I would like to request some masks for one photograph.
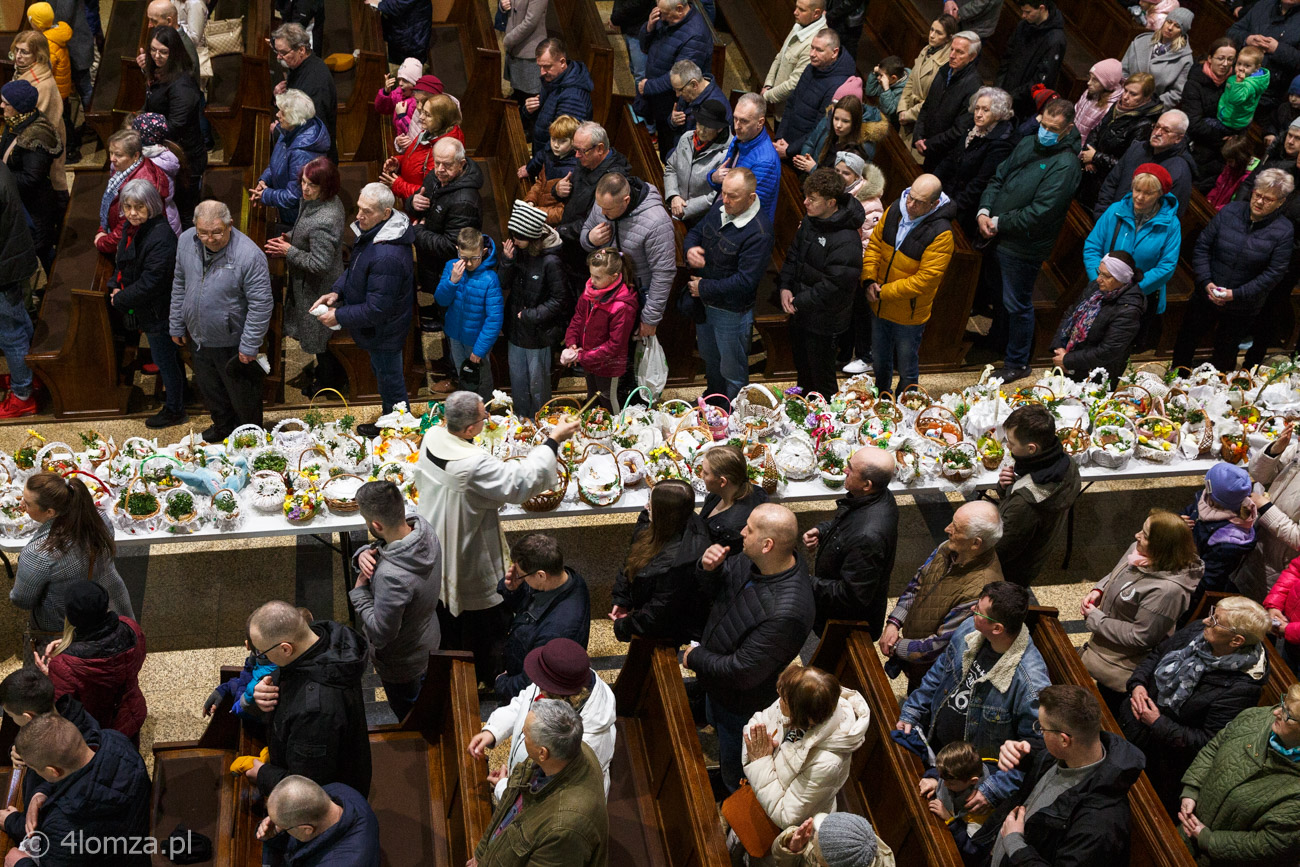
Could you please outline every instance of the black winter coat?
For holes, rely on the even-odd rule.
[[[1206,521],[1200,520],[1198,514],[1198,503],[1201,495],[1199,493],[1180,515],[1194,520],[1192,530],[1197,552],[1205,566],[1200,588],[1215,591],[1235,591],[1231,578],[1245,558],[1255,547],[1258,531],[1245,532],[1231,525],[1230,520]]]
[[[1188,212],[1194,173],[1197,167],[1184,142],[1156,154],[1147,140],[1139,140],[1132,143],[1105,178],[1093,209],[1094,220],[1099,219],[1106,209],[1129,193],[1133,174],[1141,164],[1154,163],[1162,166],[1169,172],[1173,183],[1170,191],[1179,202],[1178,217],[1183,218]]]
[[[914,140],[927,140],[927,148],[929,138],[953,127],[961,116],[968,112],[969,101],[982,85],[977,62],[971,62],[951,75],[951,82],[948,78],[951,67],[949,63],[941,67],[935,76],[925,100],[920,109],[914,129]],[[927,156],[927,166],[934,165]]]
[[[814,622],[815,607],[805,561],[796,554],[794,565],[782,572],[763,576],[748,557],[741,554],[727,558],[719,568],[711,572],[698,568],[695,577],[712,602],[699,645],[691,650],[687,663],[707,695],[731,712],[748,716],[770,705],[777,698],[776,681],[788,663],[797,656]]]
[[[895,558],[898,530],[899,513],[893,492],[886,490],[862,497],[847,496],[837,500],[837,511],[834,517],[817,525],[819,543],[817,549],[816,572],[810,579],[816,605],[816,629],[819,633],[829,619],[862,620],[870,624],[871,635],[879,635],[886,615],[887,595]]]
[[[88,854],[87,847],[73,849],[60,846],[59,842],[69,835],[83,835],[86,840],[127,837],[144,838],[149,832],[151,783],[139,752],[127,737],[118,731],[101,730],[95,754],[85,767],[51,786],[47,800],[40,810],[37,829],[51,845],[38,863],[47,867],[148,867],[152,861],[148,854],[120,854],[118,849],[111,847]],[[8,816],[3,829],[13,840],[24,838],[25,812],[20,810]],[[25,865],[37,864],[35,860],[26,857],[18,863]]]
[[[1265,67],[1271,73],[1268,95],[1283,102],[1291,80],[1300,69],[1300,21],[1294,16],[1298,15],[1296,6],[1284,7],[1279,0],[1259,0],[1242,11],[1236,22],[1229,28],[1227,35],[1239,46],[1243,45],[1249,35],[1257,34],[1278,40],[1278,45],[1274,52],[1265,56]]]
[[[337,89],[332,74],[322,58],[311,53],[297,68],[289,71],[286,81],[288,87],[300,90],[312,99],[316,112],[316,117],[323,121],[329,133],[330,139],[330,149],[327,155],[330,160],[337,163],[338,159],[337,115],[338,103]]]
[[[430,0],[381,0],[378,5],[384,37],[388,50],[388,61],[393,64],[399,64],[407,57],[425,58],[428,54],[432,33],[433,10]]]
[[[550,137],[549,128],[556,118],[566,114],[580,121],[590,120],[593,114],[592,93],[594,86],[589,70],[580,60],[570,59],[566,70],[553,83],[542,79],[539,97],[539,106],[531,127],[532,152],[534,156],[549,149]],[[560,176],[548,173],[549,180]]]
[[[1024,835],[1028,847],[1003,863],[1020,867],[1112,867],[1129,864],[1131,814],[1127,794],[1146,764],[1141,751],[1118,735],[1103,731],[1099,734],[1107,755],[1100,766],[1082,782],[1040,809],[1027,819]],[[1021,760],[1020,766],[1025,772],[1019,790],[999,806],[970,841],[986,854],[984,864],[1000,832],[1003,821],[1013,808],[1023,805],[1038,782],[1057,761],[1044,747],[1039,746]]]
[[[101,738],[101,728],[97,721],[87,712],[82,704],[72,695],[64,695],[57,698],[54,704],[56,712],[62,717],[75,725],[83,738],[92,749],[98,749]],[[52,792],[55,784],[45,780],[29,768],[23,775],[23,803],[30,803],[33,795],[40,793],[48,794]]]
[[[1136,282],[1122,289],[1104,296],[1099,310],[1083,341],[1077,343],[1065,357],[1065,369],[1069,375],[1081,381],[1096,367],[1105,367],[1112,381],[1117,381],[1124,372],[1131,347],[1137,335],[1147,300]],[[1050,346],[1052,350],[1065,347],[1069,340],[1068,328],[1075,309],[1092,295],[1096,288],[1095,281],[1088,284],[1077,303],[1062,319],[1061,324]]]
[[[1085,169],[1076,197],[1087,209],[1093,209],[1106,178],[1134,141],[1147,141],[1152,127],[1163,110],[1162,104],[1155,98],[1138,109],[1117,116],[1119,101],[1113,104],[1088,139],[1088,147],[1095,150],[1091,165],[1091,172]]]
[[[979,208],[980,197],[995,173],[998,165],[1008,157],[1015,144],[1014,128],[1011,119],[998,122],[986,135],[973,138],[967,144],[966,137],[974,126],[974,116],[968,112],[960,117],[955,126],[931,137],[927,144],[927,155],[937,152],[938,164],[934,170],[950,200],[953,211],[968,238],[977,238],[976,214]]]
[[[406,209],[413,219],[423,219],[415,225],[415,248],[418,252],[417,266],[420,283],[425,292],[434,292],[446,263],[458,256],[456,241],[460,229],[467,227],[482,229],[481,192],[485,179],[482,170],[474,160],[467,159],[463,172],[445,186],[439,182],[434,172],[430,171],[425,177],[420,192],[430,200],[429,208],[420,212],[408,198]]]
[[[505,671],[496,678],[495,687],[498,698],[502,704],[507,703],[532,681],[524,670],[524,661],[529,652],[556,638],[569,638],[585,648],[588,642],[590,629],[590,599],[588,587],[582,576],[571,567],[566,567],[568,581],[534,606],[534,599],[538,595],[525,581],[513,592],[506,588],[503,578],[497,588],[513,618],[506,639],[504,661]]]
[[[504,329],[509,343],[526,349],[550,348],[560,345],[576,305],[576,295],[566,280],[558,253],[559,244],[557,239],[554,246],[534,253],[516,248],[514,260],[500,257],[499,279],[506,298]],[[545,244],[543,239],[533,244]]]
[[[325,8],[323,0],[275,0],[273,5],[283,23],[296,23],[307,29],[311,36],[314,53],[323,57],[325,25]],[[389,38],[385,27],[385,41]],[[395,62],[400,63],[403,56]]]
[[[1195,186],[1205,192],[1211,189],[1224,165],[1221,150],[1226,136],[1221,128],[1216,130],[1209,122],[1217,119],[1218,103],[1227,85],[1218,85],[1203,72],[1202,64],[1193,64],[1184,86],[1180,107],[1188,115],[1189,125],[1186,137],[1196,164]]]
[[[118,245],[114,269],[108,281],[109,289],[121,289],[112,299],[113,306],[121,314],[134,313],[137,327],[147,333],[167,333],[178,240],[168,222],[166,214],[159,214],[135,229],[127,222]]]
[[[754,508],[769,501],[768,494],[760,487],[754,484],[749,495],[734,502],[730,508],[716,515],[712,514],[721,502],[721,498],[715,494],[707,494],[701,506],[699,515],[705,526],[709,544],[719,544],[730,548],[730,555],[740,554],[743,544],[741,532]]]
[[[630,580],[623,569],[618,572],[612,594],[613,603],[631,612],[625,617],[614,621],[613,632],[619,641],[629,641],[636,636],[677,646],[691,638],[690,626],[695,612],[695,566],[707,543],[706,531],[698,518],[693,516],[682,534],[667,543],[654,558]],[[634,542],[651,529],[648,512],[643,509],[639,515],[632,538]]]
[[[167,119],[167,139],[176,144],[184,153],[191,178],[197,178],[207,167],[207,151],[200,126],[201,104],[201,94],[197,85],[191,76],[179,73],[173,80],[156,82],[147,90],[143,111],[162,114]],[[303,65],[309,63],[314,59],[323,66],[323,61],[313,55]],[[330,130],[332,139],[334,130],[331,117]]]
[[[1004,60],[996,78],[997,86],[1011,94],[1017,118],[1025,118],[1035,114],[1031,91],[1033,85],[1042,84],[1052,88],[1056,84],[1066,44],[1064,17],[1058,8],[1052,7],[1046,21],[1039,24],[1031,24],[1023,20],[1017,23],[1003,56]]]
[[[841,50],[834,63],[826,69],[820,69],[811,63],[806,66],[794,90],[787,99],[781,121],[776,130],[775,140],[787,140],[790,156],[799,152],[832,101],[833,94],[851,76],[856,75],[854,57],[847,51]]]
[[[610,19],[611,23],[619,28],[624,35],[634,35],[646,22],[649,16],[656,6],[655,0],[614,0],[613,7]]]
[[[284,777],[295,774],[305,776],[322,785],[340,781],[366,796],[371,783],[371,753],[361,683],[368,661],[368,640],[347,626],[330,621],[316,620],[310,625],[319,640],[296,660],[278,669],[272,677],[279,688],[278,705],[267,717],[269,760],[259,771],[256,784],[265,798]],[[255,706],[248,707],[250,713],[260,713]]]
[[[26,214],[14,175],[8,167],[0,162],[0,289],[17,284],[25,283],[35,271],[38,265],[32,234],[28,227]]]
[[[37,112],[14,136],[6,133],[0,143],[0,154],[7,152],[5,163],[12,172],[22,201],[33,226],[32,236],[38,249],[48,249],[57,243],[56,229],[60,216],[50,177],[52,163],[63,152],[60,135],[44,117]]]
[[[796,312],[793,318],[796,326],[810,333],[829,336],[839,335],[849,327],[853,299],[860,286],[863,252],[859,230],[865,219],[863,207],[852,195],[845,193],[838,198],[836,211],[827,218],[804,217],[788,252],[779,277],[779,287],[793,292]]]
[[[588,170],[580,164],[574,171],[571,180],[571,189],[567,198],[563,198],[564,207],[560,224],[556,228],[566,247],[575,250],[585,263],[586,252],[581,249],[580,236],[582,227],[594,203],[596,185],[605,174],[615,172],[630,176],[631,170],[627,159],[618,151],[611,149],[604,160],[594,169]],[[555,198],[561,198],[557,193]]]
[[[1235,296],[1221,309],[1239,315],[1254,315],[1262,308],[1270,292],[1286,271],[1291,259],[1294,231],[1282,207],[1257,223],[1251,220],[1249,202],[1233,201],[1219,211],[1197,238],[1192,260],[1196,291],[1204,291],[1208,282],[1232,289]]]

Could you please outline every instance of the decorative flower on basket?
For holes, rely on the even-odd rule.
[[[321,505],[318,493],[313,487],[305,491],[296,492],[285,497],[283,503],[283,513],[286,519],[292,523],[305,523],[315,517]]]
[[[352,474],[343,474],[332,478],[325,482],[321,490],[326,505],[332,512],[345,514],[354,513],[360,509],[356,499],[358,490],[366,481],[360,477]]]
[[[1136,453],[1138,457],[1162,463],[1170,462],[1178,452],[1178,446],[1180,439],[1180,429],[1172,420],[1159,416],[1148,416],[1138,421],[1135,426],[1137,435]]]
[[[984,467],[989,470],[997,470],[1005,458],[1005,449],[997,437],[995,429],[990,428],[987,433],[979,438],[976,443],[977,452]]]
[[[264,448],[253,455],[250,465],[253,471],[266,471],[284,475],[288,468],[288,460],[284,455],[270,448]]]
[[[651,487],[661,481],[668,479],[686,479],[680,455],[668,446],[661,446],[651,450],[646,457],[646,481]]]
[[[975,473],[976,453],[976,447],[969,443],[963,442],[945,447],[940,454],[941,475],[950,481],[959,482],[969,479]]]
[[[114,449],[111,439],[106,441],[97,431],[92,429],[79,434],[79,439],[86,458],[93,466],[107,459]]]
[[[390,430],[399,432],[403,436],[421,433],[422,420],[411,413],[406,402],[399,402],[393,405],[392,411],[379,417],[375,422],[376,426],[385,431]]]
[[[371,473],[370,480],[388,480],[400,488],[415,480],[414,468],[410,464],[395,462],[389,462],[378,467]]]
[[[419,500],[419,489],[416,481],[412,480],[400,488],[401,493],[406,500],[414,506],[418,506]]]
[[[0,495],[0,536],[9,539],[16,539],[29,535],[35,531],[39,524],[31,518],[26,509],[22,497],[22,486],[15,484],[5,485]]]
[[[379,440],[374,446],[374,455],[384,461],[403,461],[414,464],[419,460],[419,443],[404,436],[399,436],[389,429],[383,429]],[[475,439],[477,443],[491,446],[506,441],[506,429],[504,425],[489,418],[484,424],[483,432]]]
[[[158,497],[147,489],[143,480],[137,476],[123,489],[115,507],[115,513],[118,517],[119,525],[124,531],[132,534],[151,533],[159,529],[162,523],[161,507]]]
[[[510,423],[502,418],[489,416],[484,422],[482,430],[474,439],[474,443],[483,447],[495,456],[504,458],[509,456],[510,442],[508,438]],[[389,430],[384,430],[384,438],[376,447],[376,455],[387,460],[409,460],[413,463],[418,461],[418,448],[405,439],[391,436]]]
[[[836,490],[843,488],[846,476],[846,467],[847,459],[835,448],[828,442],[817,451],[817,467],[823,482],[829,489]]]
[[[167,526],[167,531],[174,534],[186,534],[194,532],[199,529],[201,522],[200,514],[192,494],[185,490],[173,490],[165,499],[164,515]]]
[[[253,472],[250,478],[249,486],[252,505],[260,511],[271,512],[278,510],[283,504],[287,490],[283,475],[267,470]]]
[[[230,531],[235,529],[241,521],[242,515],[238,499],[233,491],[223,488],[214,494],[211,501],[211,516],[218,529],[225,531]]]

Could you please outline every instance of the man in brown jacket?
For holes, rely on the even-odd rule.
[[[945,530],[949,538],[936,548],[910,581],[887,620],[879,645],[882,654],[888,657],[885,670],[894,677],[901,671],[907,675],[910,692],[944,650],[958,626],[968,618],[985,584],[1004,580],[996,549],[1004,529],[997,508],[988,501],[979,500],[961,505]]]

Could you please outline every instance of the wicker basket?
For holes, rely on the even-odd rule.
[[[321,499],[319,490],[315,485],[311,485],[306,490],[288,493],[283,501],[282,511],[286,520],[291,524],[300,525],[308,523],[318,515],[321,507]]]
[[[733,413],[740,415],[742,419],[748,416],[765,417],[773,423],[778,421],[783,409],[783,401],[778,399],[766,385],[751,383],[739,389],[736,399],[732,401]]]
[[[647,456],[647,468],[645,478],[647,485],[651,488],[661,480],[656,474],[658,465],[665,462],[671,465],[677,475],[666,475],[662,478],[679,478],[690,483],[692,476],[690,469],[690,462],[686,461],[670,446],[662,446],[652,450]],[[695,455],[702,455],[705,449],[701,449]]]
[[[563,415],[575,415],[582,405],[576,398],[562,396],[555,397],[543,404],[536,414],[535,419],[539,428],[550,429]]]
[[[47,443],[37,452],[35,464],[40,471],[57,473],[61,475],[79,467],[76,455],[69,444],[59,441],[52,441]]]
[[[64,478],[70,479],[75,476],[80,476],[90,493],[97,508],[106,515],[110,514],[114,500],[114,496],[112,488],[100,478],[92,473],[79,469],[74,469],[63,474]],[[11,479],[7,478],[3,484],[9,484]]]
[[[683,400],[677,399],[670,399],[662,401],[656,405],[653,416],[665,439],[670,438],[676,429],[684,423],[693,424],[698,423],[698,412],[695,406]]]
[[[1222,435],[1220,439],[1220,457],[1223,461],[1233,464],[1243,463],[1247,460],[1249,446],[1245,435]]]
[[[271,513],[277,511],[282,508],[287,489],[283,476],[275,472],[263,470],[252,473],[249,480],[249,487],[252,505],[261,512]]]
[[[272,443],[288,456],[294,455],[298,452],[311,446],[315,443],[315,438],[309,425],[305,422],[296,418],[285,418],[278,422],[272,429],[270,433]]]
[[[147,495],[153,497],[155,502],[153,510],[146,513],[132,514],[118,502],[114,507],[114,513],[120,528],[125,532],[132,535],[152,533],[160,529],[163,523],[161,500],[149,490],[145,482],[137,475],[130,480],[122,491],[127,503],[133,495]]]
[[[713,397],[720,397],[726,400],[726,395],[716,393],[699,397],[697,400],[698,414],[701,425],[707,427],[711,432],[714,441],[721,441],[727,439],[729,435],[729,426],[730,412],[714,404],[708,404],[707,399]]]
[[[617,458],[613,450],[603,443],[597,442],[590,442],[584,451],[584,471],[589,465],[589,458],[593,455],[593,450],[607,454],[613,464],[614,478],[614,487],[602,494],[589,492],[583,483],[583,472],[579,471],[576,475],[577,492],[580,499],[589,506],[596,508],[600,508],[613,506],[621,498],[624,488],[622,477]]]
[[[202,516],[199,504],[192,493],[183,489],[173,489],[165,497],[163,501],[163,515],[167,531],[173,534],[184,535],[196,532],[202,527]],[[171,502],[182,496],[190,497],[191,507],[188,513],[177,518],[172,517],[168,512]]]
[[[701,425],[688,426],[683,423],[674,432],[668,444],[676,453],[688,462],[692,459],[695,453],[714,441],[712,432],[708,428]]]
[[[964,437],[961,422],[953,411],[941,404],[932,404],[919,412],[913,424],[915,431],[921,436],[944,446],[950,446],[963,441]]]
[[[1077,458],[1087,453],[1092,444],[1091,437],[1084,424],[1084,420],[1080,417],[1072,426],[1064,428],[1058,428],[1056,434],[1061,443],[1063,451],[1069,456]]]
[[[896,402],[905,411],[919,413],[936,403],[926,390],[918,384],[912,384],[899,393]]]
[[[617,417],[607,409],[599,406],[594,406],[582,413],[580,420],[580,429],[584,437],[593,443],[597,443],[608,446],[612,439],[617,423]],[[592,423],[592,418],[603,418],[607,421],[603,427]]]
[[[564,461],[557,462],[558,480],[554,488],[539,492],[523,502],[521,507],[526,511],[532,513],[542,513],[555,510],[562,502],[570,480],[571,473]],[[523,456],[509,459],[512,460],[524,460]]]
[[[872,408],[874,413],[882,418],[888,418],[896,427],[904,421],[904,413],[888,392],[882,392]]]
[[[157,443],[140,436],[133,436],[124,440],[119,453],[133,460],[140,460],[158,452]]]
[[[1008,400],[1008,406],[1013,409],[1020,406],[1037,404],[1045,406],[1056,399],[1055,393],[1045,385],[1033,384],[1015,390]]]
[[[149,481],[148,465],[163,462],[174,464],[177,469],[185,469],[180,461],[168,455],[162,454],[155,454],[141,460],[137,467],[137,474],[140,478],[145,479],[148,484],[155,488],[155,492],[161,494],[180,488],[183,483],[172,474],[171,478],[174,484],[165,484],[161,481],[155,482]]]
[[[356,499],[356,490],[349,496],[332,493],[332,487],[336,493],[343,486],[338,484],[342,479],[360,483],[356,487],[367,482],[356,474],[346,473],[329,478],[321,487],[320,491],[326,505],[332,513],[349,514],[359,511],[359,505]]]
[[[1005,458],[1006,454],[1005,448],[997,438],[996,429],[990,428],[987,433],[979,438],[976,442],[976,448],[980,461],[986,470],[993,471],[998,470]],[[985,448],[990,443],[997,448]]]
[[[228,532],[235,530],[242,523],[243,513],[239,505],[239,500],[237,495],[234,491],[227,488],[221,488],[212,495],[209,502],[209,514],[214,525],[219,531]],[[217,506],[217,498],[227,493],[234,502],[235,507],[232,512],[224,511]]]
[[[312,444],[300,452],[297,459],[295,470],[289,474],[289,480],[296,491],[305,488],[310,482],[320,487],[326,479],[331,478],[330,470],[331,464],[327,450],[319,444]],[[309,456],[315,456],[320,467],[320,472],[314,477],[305,471],[305,467],[310,466],[307,460]]]
[[[331,451],[330,457],[333,464],[350,472],[361,473],[368,472],[371,459],[371,444],[369,440],[340,432],[338,436],[339,445]],[[356,453],[359,449],[361,455],[360,459],[356,459]]]
[[[940,458],[940,471],[942,476],[949,481],[957,483],[963,482],[972,477],[980,463],[976,447],[968,441],[963,441],[947,447]],[[959,453],[969,458],[970,466],[961,466],[950,462],[950,456]]]
[[[1179,427],[1165,416],[1151,415],[1139,419],[1135,425],[1135,431],[1139,437],[1135,447],[1135,452],[1137,456],[1143,459],[1159,463],[1169,463],[1180,453],[1178,449],[1181,437]],[[1161,436],[1155,438],[1172,444],[1169,449],[1155,447],[1152,436],[1143,433],[1143,428],[1148,425],[1168,425],[1171,430],[1170,436]],[[1141,441],[1145,435],[1147,443]]]
[[[810,440],[806,436],[796,435],[783,437],[772,452],[778,470],[791,480],[801,481],[813,478],[818,470],[815,451]]]
[[[645,480],[646,466],[645,456],[639,449],[629,448],[617,452],[616,459],[624,488],[631,487],[641,484]]]
[[[1092,433],[1093,447],[1089,453],[1091,462],[1100,467],[1111,469],[1120,469],[1127,465],[1136,448],[1137,438],[1130,421],[1123,425],[1100,423],[1095,425]],[[1117,434],[1131,444],[1127,449],[1120,451],[1102,444],[1101,440],[1112,433]]]

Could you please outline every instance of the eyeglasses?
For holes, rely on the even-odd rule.
[[[1282,717],[1282,721],[1289,723],[1300,721],[1300,718],[1292,716],[1284,701],[1279,703],[1272,709],[1275,711],[1281,711]]]
[[[999,625],[1006,625],[1001,621],[996,619],[978,610],[978,607],[972,606],[971,610],[974,615],[980,618]]]
[[[1040,736],[1046,732],[1059,733],[1057,734],[1068,735],[1069,733],[1063,730],[1047,729],[1043,728],[1040,722],[1036,718],[1032,724],[1032,729],[1035,734]]]
[[[1280,197],[1268,195],[1258,191],[1252,193],[1251,198],[1265,204],[1271,204],[1279,201]]]
[[[587,148],[580,148],[575,144],[572,151],[578,156],[582,156],[595,150],[597,146],[597,144]]]
[[[280,646],[280,644],[276,644],[264,651],[257,651],[255,647],[250,644],[250,646],[255,664],[260,665],[265,665],[272,664],[269,659],[269,653],[273,650]]]
[[[1211,607],[1209,614],[1207,619],[1212,627],[1219,628],[1238,635],[1243,634],[1238,630],[1219,622],[1216,615],[1217,605]]]

